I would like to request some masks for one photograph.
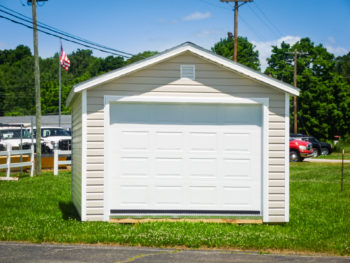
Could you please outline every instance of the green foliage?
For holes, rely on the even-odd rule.
[[[336,62],[334,55],[330,53],[321,45],[316,45],[308,38],[303,38],[292,46],[283,42],[280,47],[273,46],[271,57],[268,60],[268,66],[265,72],[267,74],[271,74],[276,78],[288,83],[293,84],[294,65],[293,54],[294,50],[301,52],[306,52],[309,54],[299,56],[297,62],[297,85],[301,90],[298,100],[298,122],[299,132],[313,135],[321,139],[332,139],[336,135],[344,135],[349,133],[350,125],[350,116],[348,113],[350,110],[350,86],[341,75],[335,72]],[[290,119],[293,121],[293,114]]]
[[[126,65],[129,65],[130,64],[144,59],[155,55],[159,53],[156,51],[145,51],[141,53],[139,53],[126,60]]]
[[[340,74],[350,83],[350,51],[349,53],[343,56],[340,56],[336,58],[336,72]]]
[[[290,222],[282,225],[238,225],[182,222],[174,223],[155,222],[151,223],[126,225],[103,222],[80,222],[70,199],[70,173],[62,173],[57,176],[47,173],[37,177],[21,177],[18,182],[0,181],[0,240],[7,241],[49,242],[72,243],[92,243],[158,247],[182,246],[192,248],[226,248],[257,250],[280,250],[310,252],[321,252],[332,254],[350,255],[350,165],[345,163],[344,191],[340,192],[339,174],[340,170],[339,165],[328,164],[296,163],[291,165],[290,196]]]
[[[34,84],[34,68],[33,57],[28,47],[21,45],[13,50],[0,50],[0,116],[30,115],[35,113]],[[71,66],[68,71],[61,70],[62,81],[61,85],[62,91],[62,114],[70,114],[70,109],[65,107],[65,101],[72,87],[78,83],[104,73],[124,66],[125,62],[122,57],[117,57],[109,56],[105,58],[97,58],[93,56],[91,50],[82,50],[80,49],[68,55],[71,62]],[[42,104],[42,114],[58,114],[58,82],[59,56],[57,52],[54,56],[44,59],[40,59],[41,102]]]
[[[237,61],[237,62],[247,66],[255,70],[260,70],[259,52],[256,50],[254,45],[248,41],[248,39],[244,37],[238,37]],[[233,58],[233,53],[234,43],[233,38],[223,38],[225,39],[220,39],[220,41],[216,43],[212,49],[212,51],[219,55],[223,56],[232,60]]]

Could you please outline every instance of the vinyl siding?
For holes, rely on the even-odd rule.
[[[104,95],[124,96],[131,95],[143,96],[147,95],[158,96],[193,96],[200,97],[227,96],[259,98],[269,98],[269,219],[273,222],[280,222],[284,221],[285,197],[284,187],[285,165],[284,155],[285,129],[284,117],[285,111],[285,96],[283,92],[228,70],[221,66],[189,53],[185,53],[176,57],[123,77],[93,88],[87,91],[87,220],[101,220],[104,211],[103,202],[103,196],[104,186],[103,182],[104,162]],[[194,81],[187,79],[180,79],[180,64],[195,64],[196,70],[196,77]]]
[[[81,203],[82,195],[82,184],[81,186],[82,180],[82,107],[81,96],[77,96],[75,100],[72,105],[72,160],[71,183],[71,199],[79,214],[81,217],[82,205],[82,201]]]

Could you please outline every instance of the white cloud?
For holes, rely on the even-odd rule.
[[[331,44],[335,44],[336,42],[335,38],[331,36],[327,38],[329,39],[328,40]]]
[[[256,47],[256,48],[259,52],[259,57],[261,65],[262,70],[263,72],[268,65],[266,59],[271,56],[272,45],[273,46],[280,46],[282,42],[288,43],[288,44],[292,45],[301,39],[300,37],[296,36],[285,36],[279,39],[263,42],[252,41],[252,42]]]
[[[192,13],[187,16],[182,18],[183,21],[187,21],[200,20],[207,19],[211,17],[211,12],[207,11],[209,12],[202,13],[197,11],[193,13]]]
[[[336,56],[339,56],[347,54],[349,51],[346,49],[342,47],[333,47],[329,45],[326,45],[326,48],[328,52],[332,53]]]

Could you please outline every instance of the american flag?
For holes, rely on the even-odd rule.
[[[61,55],[59,60],[61,65],[64,69],[66,72],[70,66],[70,61],[67,56],[62,47],[62,44],[61,46]]]

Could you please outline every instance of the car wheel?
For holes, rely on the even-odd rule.
[[[318,149],[314,148],[313,149],[312,157],[318,157],[319,155]]]
[[[290,152],[290,162],[297,162],[301,161],[301,158],[299,152],[298,152],[294,150],[293,150],[291,151]]]
[[[322,148],[321,150],[321,154],[324,155],[329,155],[329,151],[328,148]]]

